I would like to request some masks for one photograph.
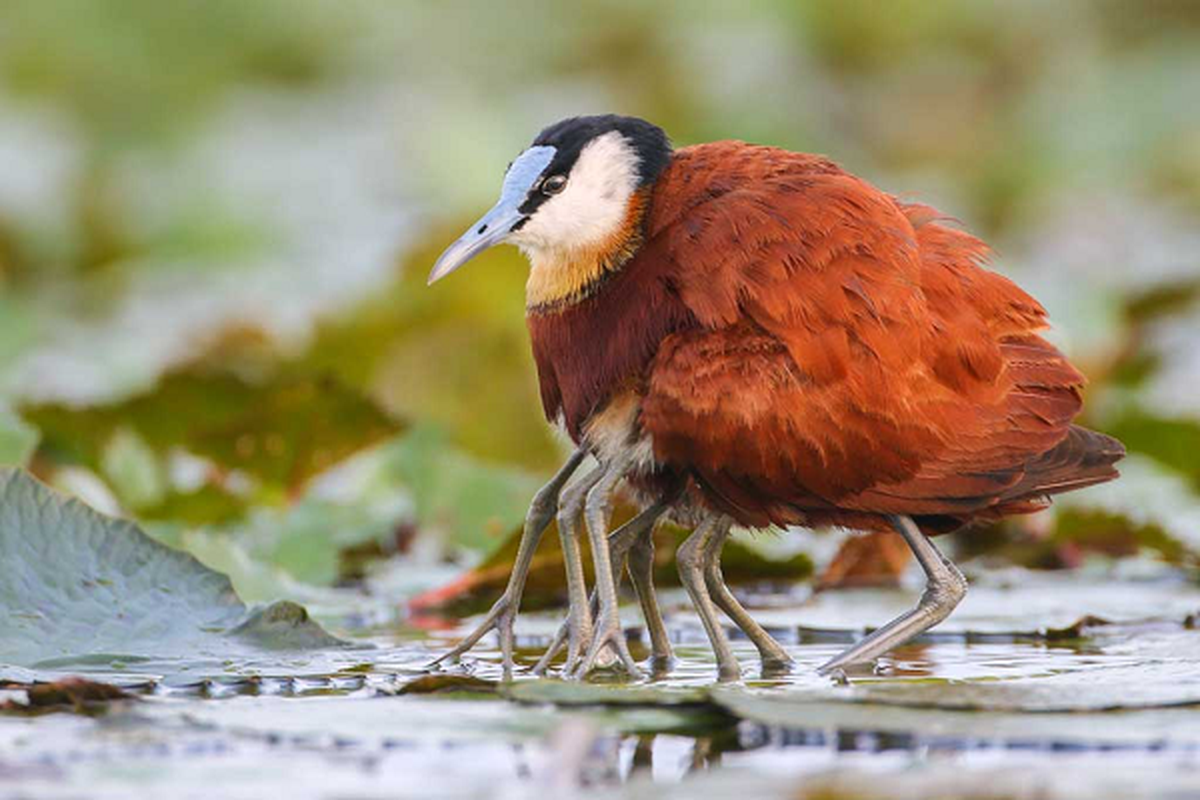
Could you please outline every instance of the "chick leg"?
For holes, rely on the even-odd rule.
[[[677,550],[676,557],[680,578],[689,595],[705,629],[717,660],[720,680],[737,680],[740,676],[740,668],[727,636],[720,622],[717,609],[706,585],[706,569],[709,551],[715,538],[723,539],[728,530],[729,522],[715,517],[708,517],[701,522],[699,526]]]
[[[633,544],[628,555],[628,571],[640,604],[647,631],[651,644],[651,662],[654,670],[666,670],[673,661],[673,653],[653,585],[654,561],[653,523],[641,535]]]
[[[560,500],[557,519],[566,573],[568,600],[568,613],[566,622],[568,631],[568,665],[577,662],[591,642],[593,633],[593,616],[589,606],[582,554],[580,549],[578,523],[584,504],[592,489],[608,472],[604,466],[599,467],[563,491]]]
[[[533,557],[543,534],[558,507],[559,494],[563,486],[576,471],[586,455],[585,450],[579,449],[572,453],[563,466],[535,495],[526,516],[515,562],[506,588],[480,625],[454,648],[434,661],[431,666],[449,659],[457,659],[473,647],[485,635],[492,630],[498,631],[503,658],[503,673],[506,680],[511,679],[513,667],[514,624]]]
[[[611,554],[608,545],[608,529],[614,489],[626,471],[628,461],[618,460],[610,466],[609,470],[589,492],[585,509],[585,517],[593,553],[595,579],[599,608],[595,633],[586,656],[573,673],[575,677],[584,677],[593,669],[601,652],[611,647],[629,676],[640,677],[641,672],[629,651],[624,631],[621,626]]]
[[[612,557],[614,583],[619,590],[623,565],[629,551],[648,536],[658,518],[663,514],[667,506],[666,502],[659,502],[647,508],[613,532],[609,538],[609,545]],[[565,621],[556,634],[554,639],[533,670],[534,674],[544,674],[553,660],[561,651],[567,641],[569,633],[569,626]],[[593,589],[589,606],[593,616],[598,612],[598,593]],[[568,662],[567,667],[575,666]],[[570,670],[563,670],[569,674]],[[639,592],[639,598],[643,595]]]
[[[763,669],[778,671],[791,665],[793,661],[786,651],[746,610],[727,586],[721,569],[720,556],[729,532],[729,526],[720,526],[712,538],[705,556],[705,577],[707,589],[715,604],[736,624],[759,651]]]
[[[845,666],[870,661],[917,636],[944,620],[962,600],[969,588],[966,579],[953,563],[939,552],[931,540],[921,532],[911,517],[897,515],[888,517],[890,523],[904,538],[926,575],[926,587],[916,607],[878,629],[819,668],[820,674],[827,674]]]

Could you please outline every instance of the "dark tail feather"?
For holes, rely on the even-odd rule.
[[[1056,446],[1029,463],[1024,478],[1005,493],[1000,505],[1066,492],[1115,479],[1119,474],[1114,465],[1127,453],[1121,442],[1107,435],[1072,425],[1066,438]]]
[[[969,515],[933,515],[916,517],[919,526],[928,536],[948,532],[975,521],[996,520],[1012,515],[1028,514],[1043,510],[1050,505],[1050,496],[1113,480],[1120,475],[1114,465],[1127,453],[1122,443],[1110,436],[1072,425],[1066,438],[1056,446],[1027,464],[1024,477],[1005,492],[996,504]]]

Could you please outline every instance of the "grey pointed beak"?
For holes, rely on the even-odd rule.
[[[432,284],[464,265],[474,257],[485,250],[504,241],[515,226],[525,218],[516,207],[508,207],[502,200],[479,220],[465,233],[453,243],[439,256],[428,277],[428,284]]]
[[[481,252],[505,241],[510,233],[528,217],[520,211],[533,187],[555,155],[555,148],[548,146],[533,146],[524,151],[510,166],[504,181],[499,202],[464,234],[446,249],[437,260],[428,278],[428,284],[434,283],[462,266]]]

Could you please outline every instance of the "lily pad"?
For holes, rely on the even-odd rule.
[[[249,609],[235,593],[227,577],[203,566],[193,557],[157,543],[131,522],[105,517],[76,500],[62,497],[20,470],[0,470],[0,560],[4,565],[4,580],[0,584],[0,660],[2,664],[35,669],[119,665],[123,670],[168,661],[172,670],[192,669],[207,661],[227,669],[231,661],[258,653],[302,652],[347,646],[308,618],[306,610],[290,602]]]
[[[20,687],[26,693],[24,702],[9,700],[0,704],[0,714],[27,715],[32,716],[40,714],[67,711],[83,714],[96,715],[104,713],[111,702],[132,699],[132,695],[114,685],[78,678],[67,678],[60,681],[48,683],[37,683]]]
[[[509,699],[527,703],[548,703],[560,706],[658,707],[709,706],[713,705],[706,690],[695,688],[643,685],[609,685],[547,679],[517,681],[507,686],[503,692]]]
[[[991,570],[973,576],[968,596],[952,615],[925,636],[925,640],[1000,641],[1011,639],[1059,639],[1080,620],[1089,617],[1128,625],[1156,620],[1177,624],[1200,606],[1200,590],[1177,571],[1156,567],[1152,576],[1136,581],[1109,570],[1087,570],[1059,573],[1019,569]],[[755,619],[772,630],[795,630],[802,636],[840,640],[860,636],[862,631],[885,623],[915,605],[921,588],[914,584],[905,591],[869,589],[818,593],[800,605],[754,610]]]
[[[1066,710],[1025,713],[1014,711],[965,710],[923,706],[911,707],[888,703],[838,701],[829,697],[808,696],[779,691],[755,693],[717,688],[712,696],[731,713],[746,720],[793,730],[836,730],[913,735],[916,747],[967,741],[1017,744],[1035,742],[1045,745],[1121,744],[1160,747],[1167,741],[1173,746],[1194,747],[1200,744],[1200,729],[1195,708],[1141,708],[1088,713]],[[930,687],[929,694],[946,693],[946,686]]]

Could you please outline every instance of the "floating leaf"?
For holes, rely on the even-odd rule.
[[[1034,714],[1011,711],[957,710],[922,704],[912,707],[889,703],[861,702],[817,694],[805,695],[780,691],[750,692],[720,688],[713,690],[713,698],[729,712],[744,719],[792,730],[842,730],[865,734],[901,734],[912,738],[907,744],[916,749],[935,746],[948,747],[951,742],[977,742],[1015,745],[1037,743],[1044,747],[1076,748],[1120,744],[1156,748],[1168,741],[1176,747],[1200,746],[1200,726],[1195,726],[1196,710],[1184,708],[1161,708],[1115,711],[1047,710]],[[941,684],[924,691],[924,699],[936,694],[953,697],[955,688]],[[1022,691],[1014,686],[1009,698],[1016,698]],[[997,697],[1005,691],[1001,689],[990,696]]]
[[[80,678],[66,678],[58,681],[10,687],[24,689],[26,696],[24,703],[11,700],[0,704],[0,714],[31,715],[67,711],[90,715],[96,715],[104,712],[113,701],[132,699],[132,695],[113,685]]]
[[[509,699],[529,703],[550,703],[561,706],[615,706],[619,707],[640,706],[668,707],[675,706],[712,706],[711,700],[706,689],[647,685],[623,686],[548,679],[518,681],[507,685],[503,692]]]
[[[104,517],[78,501],[61,497],[20,470],[0,470],[0,558],[6,578],[0,584],[0,663],[19,667],[40,668],[175,661],[177,670],[209,661],[226,665],[232,658],[270,651],[304,651],[345,645],[311,621],[303,609],[290,602],[249,610],[237,596],[226,577],[201,565],[191,556],[171,549],[149,538],[133,523]]]
[[[397,695],[413,694],[426,695],[465,695],[494,696],[498,693],[499,683],[467,675],[449,674],[429,674],[409,681],[396,690]]]

